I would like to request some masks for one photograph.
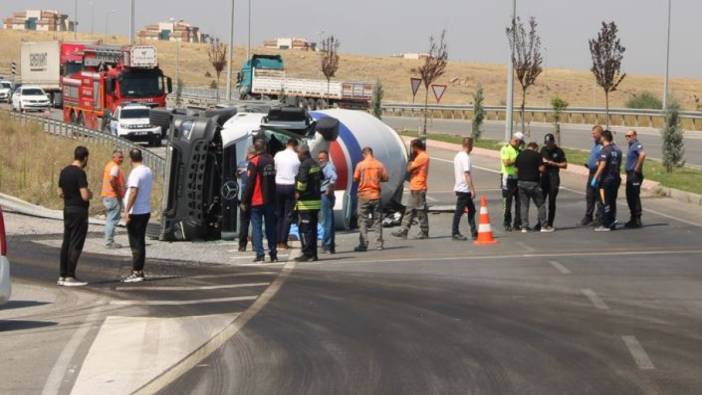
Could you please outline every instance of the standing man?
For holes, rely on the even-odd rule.
[[[533,200],[538,210],[538,219],[539,223],[544,224],[539,231],[544,232],[552,232],[555,230],[547,224],[546,210],[544,204],[544,198],[540,183],[540,175],[546,169],[541,155],[538,151],[538,145],[534,142],[527,144],[527,149],[521,152],[517,158],[515,164],[518,170],[518,180],[519,196],[521,207],[521,232],[526,234],[529,230],[529,208],[530,200]]]
[[[596,204],[598,208],[597,215],[599,217],[601,200],[597,197],[597,192],[592,186],[591,188],[593,178],[597,170],[600,153],[602,149],[602,135],[604,130],[600,125],[596,125],[592,129],[593,146],[587,163],[584,165],[589,169],[589,174],[586,189],[586,213],[580,223],[581,226],[585,226],[593,224],[593,215],[595,211]],[[601,218],[595,218],[597,219],[594,223],[597,227],[601,222]]]
[[[153,181],[153,177],[151,169],[144,165],[142,151],[138,149],[132,149],[129,153],[130,159],[132,163],[132,169],[128,177],[125,210],[125,214],[130,247],[132,252],[133,260],[133,264],[132,273],[122,281],[128,283],[139,282],[144,281],[145,277],[143,272],[146,254],[146,230],[150,218],[151,206],[151,197]]]
[[[254,262],[263,262],[265,258],[265,251],[263,245],[263,227],[264,221],[269,250],[270,262],[278,262],[276,243],[276,220],[274,206],[276,199],[276,186],[275,182],[276,176],[275,163],[273,157],[266,152],[266,143],[264,138],[258,137],[254,140],[255,155],[250,158],[247,173],[247,182],[240,206],[241,210],[250,212],[253,237],[252,242],[256,255]]]
[[[560,183],[560,169],[566,169],[568,164],[564,151],[556,145],[555,136],[550,133],[545,135],[544,142],[541,152],[543,163],[545,168],[541,178],[541,187],[545,198],[548,202],[548,212],[546,225],[551,228],[554,228],[554,223],[556,211],[556,199],[559,191]],[[539,228],[545,224],[539,223],[538,225]]]
[[[84,245],[88,229],[88,216],[89,202],[92,197],[92,193],[88,187],[87,176],[84,170],[88,162],[89,153],[87,147],[79,146],[74,149],[74,159],[72,163],[61,171],[58,184],[58,195],[64,202],[64,231],[60,259],[60,276],[57,282],[58,286],[84,286],[88,284],[75,278],[76,267]]]
[[[381,162],[374,158],[372,147],[363,147],[362,154],[364,159],[357,165],[353,176],[354,182],[358,184],[358,192],[357,201],[358,207],[359,245],[353,250],[357,252],[365,252],[368,248],[368,228],[375,223],[376,228],[377,242],[376,250],[383,250],[382,223],[381,188],[381,183],[389,180],[388,174],[385,168]]]
[[[515,163],[520,151],[520,146],[523,144],[524,136],[522,132],[516,132],[513,136],[509,144],[505,145],[500,151],[501,165],[501,185],[504,209],[503,220],[503,226],[505,231],[509,232],[513,229],[518,230],[521,226],[520,203],[517,175],[517,170]],[[514,201],[514,218],[512,215],[512,205]]]
[[[299,230],[300,238],[302,246],[302,254],[294,260],[298,262],[318,261],[317,247],[318,229],[317,230],[319,213],[321,206],[321,180],[322,178],[321,169],[318,163],[312,159],[309,148],[304,144],[298,148],[300,164],[298,173],[296,177],[295,192],[295,210],[298,216]]]
[[[468,220],[472,238],[476,239],[478,234],[475,219],[476,211],[473,200],[476,195],[472,177],[472,165],[470,155],[473,148],[473,138],[469,137],[464,137],[462,145],[462,150],[455,155],[454,162],[454,173],[455,181],[454,190],[457,199],[452,226],[452,240],[464,241],[468,238],[459,232],[459,224],[463,215],[467,210]]]
[[[430,160],[426,151],[426,147],[423,141],[419,139],[414,139],[410,145],[413,159],[408,163],[406,168],[409,175],[410,189],[410,201],[407,209],[410,211],[405,213],[400,230],[393,233],[393,236],[406,240],[410,229],[415,216],[418,220],[420,227],[420,233],[416,239],[429,239],[429,226],[427,212],[426,196],[427,190],[427,180]]]
[[[625,168],[627,176],[626,187],[626,195],[631,217],[629,221],[625,225],[626,228],[642,228],[641,220],[642,208],[640,196],[641,185],[644,179],[643,172],[643,167],[646,156],[643,146],[637,139],[637,131],[631,130],[625,134],[629,146]]]
[[[250,210],[244,211],[240,206],[239,213],[239,245],[238,252],[245,252],[249,237],[250,219]],[[252,145],[248,147],[246,159],[239,162],[237,168],[237,172],[236,176],[240,179],[239,198],[240,202],[241,202],[248,180],[247,170],[250,159],[255,155],[255,147]]]
[[[321,195],[321,203],[320,220],[324,233],[322,244],[323,252],[329,254],[335,254],[335,221],[334,217],[335,195],[335,187],[338,177],[335,166],[329,159],[329,155],[327,151],[320,151],[318,158],[320,166],[322,170]]]
[[[601,150],[597,168],[590,185],[592,188],[597,190],[602,203],[601,214],[602,224],[594,230],[600,232],[609,231],[615,229],[616,223],[616,202],[618,191],[621,181],[620,170],[622,158],[622,152],[613,141],[613,133],[607,129],[602,132],[602,141],[603,147]]]
[[[106,212],[104,235],[105,246],[110,249],[117,249],[123,247],[114,241],[115,232],[123,210],[123,201],[125,193],[125,176],[121,166],[124,160],[124,155],[122,151],[118,149],[113,151],[112,159],[108,161],[104,168],[103,173],[101,195]]]
[[[287,141],[286,149],[278,152],[275,156],[275,183],[276,203],[275,214],[277,218],[277,235],[276,239],[278,243],[277,247],[283,249],[288,249],[287,241],[289,234],[294,203],[295,183],[295,179],[298,173],[300,162],[297,152],[297,148],[299,144],[298,139],[292,138]]]

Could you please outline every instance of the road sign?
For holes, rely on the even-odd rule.
[[[422,79],[420,78],[411,78],[411,86],[413,97],[413,101],[421,85]]]
[[[437,103],[439,103],[445,92],[447,88],[447,85],[444,85],[436,84],[431,86],[433,92],[436,99]]]

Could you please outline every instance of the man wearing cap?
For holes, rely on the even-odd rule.
[[[646,156],[643,146],[637,139],[637,131],[631,130],[625,134],[629,147],[626,159],[626,164],[625,168],[627,176],[626,185],[626,193],[627,201],[630,211],[630,221],[625,224],[625,228],[638,228],[642,227],[641,218],[642,209],[640,195],[641,185],[643,181],[643,166]]]
[[[601,141],[604,129],[599,125],[596,125],[592,129],[593,146],[588,160],[585,166],[589,170],[589,174],[586,189],[586,213],[580,223],[581,226],[585,226],[593,224],[593,215],[595,211],[596,204],[598,206],[597,215],[597,221],[595,221],[594,225],[599,225],[601,221],[599,217],[601,201],[597,196],[596,190],[591,186],[593,178],[598,167],[598,162],[600,157],[600,153],[603,147]]]
[[[541,178],[541,187],[544,195],[544,199],[547,199],[548,205],[547,226],[553,229],[556,210],[556,198],[558,194],[560,183],[560,169],[566,169],[568,164],[564,151],[560,147],[556,145],[555,136],[549,132],[544,139],[544,145],[541,150],[541,155],[543,160],[544,168]],[[536,227],[540,228],[543,224],[539,223]]]
[[[513,136],[509,144],[507,144],[500,150],[501,166],[501,186],[504,206],[503,223],[504,230],[508,232],[521,227],[521,221],[517,174],[517,170],[515,163],[520,151],[519,147],[523,144],[524,136],[522,132],[516,132]],[[512,217],[512,205],[514,202],[514,217]]]

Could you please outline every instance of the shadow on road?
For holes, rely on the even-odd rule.
[[[7,321],[0,321],[0,332],[7,332],[12,331],[27,330],[46,327],[59,325],[57,322],[47,321],[32,321],[12,320]]]
[[[32,307],[41,306],[49,304],[49,302],[30,301],[24,300],[11,300],[1,307],[0,310],[6,310],[24,308]]]

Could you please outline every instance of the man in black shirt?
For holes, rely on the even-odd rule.
[[[560,147],[556,145],[554,134],[545,134],[544,145],[541,150],[541,155],[543,159],[543,163],[545,168],[541,178],[541,187],[544,195],[544,199],[548,201],[548,216],[547,225],[553,228],[555,219],[556,207],[556,199],[560,185],[560,169],[566,169],[568,164],[564,151]],[[543,224],[536,225],[540,228]]]
[[[86,147],[79,146],[74,150],[74,162],[62,170],[59,179],[59,195],[64,201],[64,233],[60,259],[60,276],[56,285],[63,286],[83,286],[88,284],[75,278],[75,274],[77,263],[82,251],[87,234],[88,226],[88,214],[89,202],[92,197],[92,193],[88,187],[87,177],[84,169],[87,165],[89,153]]]
[[[529,203],[532,198],[538,210],[538,221],[542,224],[547,224],[546,211],[544,205],[543,193],[540,184],[540,173],[544,171],[544,166],[542,158],[538,151],[538,145],[533,142],[528,144],[527,149],[518,154],[515,164],[517,168],[517,177],[518,181],[521,221],[521,230],[523,234],[529,231]],[[547,225],[541,227],[541,232],[553,232],[553,228]]]

